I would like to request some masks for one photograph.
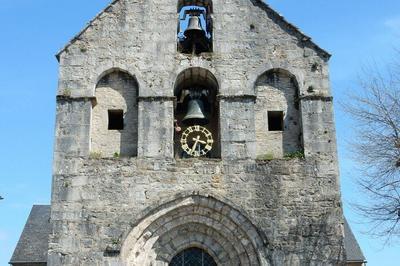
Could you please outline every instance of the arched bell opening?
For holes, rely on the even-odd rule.
[[[199,54],[205,52],[212,52],[213,48],[213,29],[211,12],[212,14],[212,0],[206,0],[199,1],[191,0],[180,0],[178,3],[178,9],[177,44],[177,50],[182,53],[189,54]]]
[[[205,69],[196,67],[198,68],[190,68],[185,70],[178,75],[175,85],[174,93],[177,99],[174,112],[175,123],[174,146],[176,158],[205,157],[208,158],[220,158],[219,110],[219,104],[217,97],[219,88],[218,83],[214,75],[209,71]]]
[[[138,138],[138,109],[137,100],[139,92],[139,87],[135,77],[123,70],[119,69],[110,69],[102,74],[99,78],[95,90],[95,94],[96,100],[93,105],[91,118],[91,153],[103,157],[114,157],[118,156],[129,157],[137,156]]]
[[[255,92],[257,96],[257,101],[255,107],[255,111],[257,150],[257,157],[262,158],[269,157],[276,158],[280,158],[291,154],[303,152],[303,141],[301,119],[301,112],[299,106],[299,88],[297,80],[293,74],[286,70],[275,68],[267,71],[259,76],[255,84]]]

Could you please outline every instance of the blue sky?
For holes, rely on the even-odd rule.
[[[108,4],[109,0],[86,1],[78,0],[0,0],[0,77],[0,129],[0,194],[6,199],[0,202],[0,265],[7,265],[30,210],[32,204],[48,204],[50,200],[51,173],[55,110],[55,93],[57,86],[58,67],[54,54],[68,41],[83,28],[86,23]],[[400,1],[392,0],[379,1],[373,0],[338,0],[334,1],[318,0],[268,0],[269,4],[313,39],[316,43],[333,54],[330,64],[331,74],[331,82],[336,104],[335,109],[341,169],[341,180],[345,212],[368,260],[370,266],[378,266],[391,265],[400,259],[399,246],[382,247],[382,242],[360,233],[366,230],[365,226],[349,207],[349,202],[363,198],[351,178],[356,175],[353,168],[354,164],[347,154],[346,139],[352,138],[351,123],[344,115],[337,104],[349,90],[357,90],[357,78],[362,67],[373,62],[383,65],[398,57],[394,49],[400,46]]]

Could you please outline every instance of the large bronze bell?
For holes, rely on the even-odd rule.
[[[187,125],[203,125],[208,124],[208,120],[204,112],[204,104],[202,100],[198,98],[193,98],[191,99],[190,99],[187,106],[188,106],[187,110],[188,110],[185,116],[182,120],[183,123]]]
[[[205,11],[200,9],[191,9],[185,11],[185,15],[183,20],[187,21],[186,20],[188,14],[189,17],[188,24],[185,31],[183,33],[184,36],[179,37],[179,51],[186,53],[190,53],[199,54],[203,52],[209,52],[211,48],[211,39],[208,35],[211,33],[207,31],[209,25],[207,24],[208,18]]]
[[[194,15],[190,17],[189,20],[188,26],[184,33],[184,34],[187,38],[196,37],[204,37],[205,35],[205,33],[201,26],[200,19],[200,17],[195,15]]]

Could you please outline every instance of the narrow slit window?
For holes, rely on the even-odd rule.
[[[283,131],[284,125],[283,117],[284,119],[283,111],[268,111],[268,130],[271,131]]]
[[[124,129],[124,125],[123,110],[108,110],[108,129],[111,130],[122,130]]]

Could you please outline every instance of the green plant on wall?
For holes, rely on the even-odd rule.
[[[305,157],[303,149],[298,151],[291,152],[284,154],[284,158],[286,159],[290,159],[297,158],[304,159]]]
[[[71,182],[69,181],[64,181],[63,185],[66,189],[67,188],[71,186]]]
[[[113,245],[118,245],[120,242],[120,240],[115,238],[114,237],[111,241]]]
[[[70,97],[72,93],[71,90],[72,89],[65,88],[67,89],[63,89],[62,94],[62,95],[66,97]]]
[[[100,152],[91,152],[89,156],[91,159],[100,159],[102,157],[102,153]]]

